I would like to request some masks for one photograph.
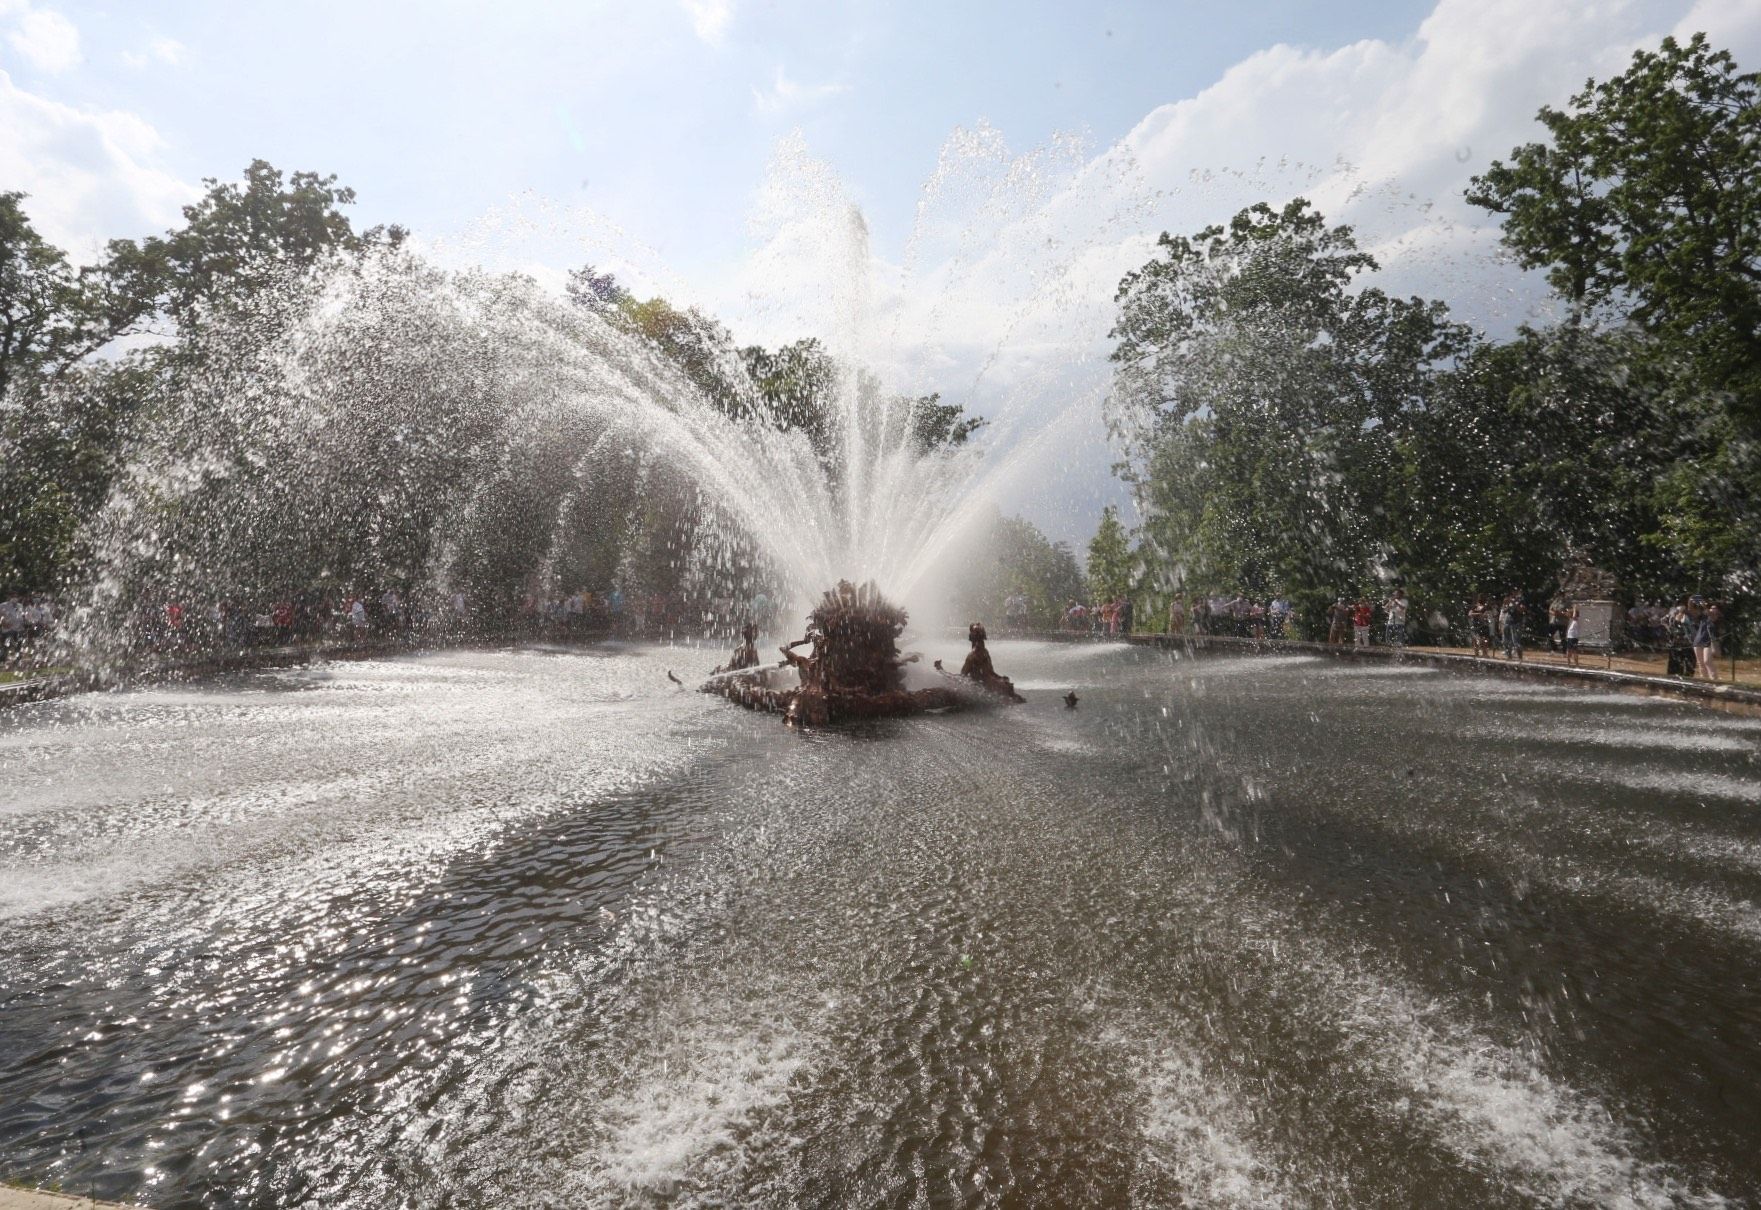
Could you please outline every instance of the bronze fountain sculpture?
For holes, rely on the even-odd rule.
[[[701,689],[750,708],[780,712],[791,726],[808,726],[987,705],[1021,703],[1009,679],[996,674],[986,647],[984,626],[975,621],[967,632],[972,647],[958,677],[935,664],[944,684],[914,689],[906,688],[904,668],[918,660],[918,655],[901,656],[896,643],[907,621],[906,611],[886,600],[872,582],[858,587],[845,580],[826,592],[809,615],[806,635],[781,648],[782,662],[768,667],[759,666],[754,623],[742,627],[741,641],[727,665],[716,668]]]

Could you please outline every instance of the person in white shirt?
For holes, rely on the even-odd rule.
[[[1287,599],[1279,595],[1271,601],[1268,610],[1270,637],[1277,639],[1285,639],[1291,608]]]
[[[1397,588],[1384,607],[1386,616],[1385,635],[1389,645],[1403,647],[1406,643],[1406,623],[1408,608],[1408,602],[1403,590]]]

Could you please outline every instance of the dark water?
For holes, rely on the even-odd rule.
[[[1179,661],[1118,648],[1000,644],[994,655],[1032,700],[1008,714],[931,718],[809,738],[667,684],[662,670],[712,662],[680,651],[452,653],[41,704],[0,718],[0,1177],[165,1206],[1025,1205],[1400,1206],[1751,1204],[1761,1200],[1761,724],[1680,705],[1409,669],[1290,659]]]

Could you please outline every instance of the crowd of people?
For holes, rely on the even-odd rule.
[[[0,601],[0,664],[15,661],[36,648],[53,630],[58,620],[57,605],[49,594],[11,594]]]
[[[1725,638],[1725,607],[1719,602],[1695,595],[1679,598],[1672,606],[1654,602],[1635,605],[1627,611],[1627,629],[1632,642],[1667,651],[1668,675],[1696,676],[1713,681],[1718,680],[1717,661],[1722,657]]]
[[[1208,635],[1262,639],[1283,639],[1288,637],[1292,612],[1291,603],[1282,594],[1264,601],[1238,594],[1230,595],[1194,595],[1184,599],[1176,593],[1168,608],[1168,631],[1173,634]]]
[[[1061,627],[1071,632],[1110,637],[1126,636],[1132,633],[1134,620],[1134,604],[1128,596],[1120,595],[1112,599],[1088,604],[1074,600],[1070,601],[1062,614]],[[1004,612],[1008,617],[1007,604]]]
[[[606,592],[579,589],[567,595],[529,593],[521,596],[516,615],[525,630],[547,635],[566,635],[608,628],[625,614],[626,602],[623,592],[616,589]]]
[[[627,594],[619,588],[566,592],[485,595],[459,588],[436,590],[392,586],[338,591],[316,588],[260,597],[236,595],[198,599],[170,595],[140,603],[130,622],[143,650],[172,656],[257,649],[306,643],[417,642],[495,635],[558,640],[614,632],[640,637],[718,633],[737,618],[757,619],[768,630],[776,608],[762,591],[750,599],[690,600],[677,593]],[[15,668],[48,663],[60,617],[56,601],[47,594],[11,595],[0,601],[0,664]]]
[[[1332,645],[1342,645],[1348,641],[1355,646],[1370,646],[1378,608],[1368,597],[1360,597],[1354,602],[1343,596],[1337,598],[1327,611],[1328,629],[1327,642]],[[1397,587],[1381,606],[1384,642],[1391,646],[1404,647],[1407,642],[1407,620],[1410,604],[1403,589]]]
[[[1695,595],[1674,602],[1638,602],[1625,612],[1625,632],[1613,636],[1599,622],[1595,639],[1597,646],[1667,653],[1666,675],[1717,680],[1725,633],[1725,610],[1720,604]],[[1542,609],[1531,606],[1521,591],[1513,590],[1499,594],[1478,594],[1465,611],[1466,631],[1475,657],[1522,661],[1530,647],[1544,643],[1547,651],[1561,653],[1569,666],[1580,666],[1585,638],[1585,619],[1580,603],[1559,594]],[[1282,593],[1263,600],[1238,594],[1176,594],[1167,607],[1167,633],[1277,640],[1296,637],[1295,610]],[[1324,613],[1326,644],[1405,647],[1409,640],[1410,599],[1398,584],[1383,598],[1338,596]],[[1097,603],[1070,600],[1060,619],[1061,630],[1099,637],[1130,635],[1133,628],[1133,605],[1128,595]],[[1005,618],[1018,628],[1026,623],[1026,599],[1016,593],[1004,601]],[[1446,619],[1432,614],[1429,628],[1435,638],[1454,630]]]
[[[470,614],[463,593],[455,593],[434,611],[417,594],[406,595],[393,586],[375,591],[358,590],[336,593],[325,590],[295,591],[259,600],[228,596],[197,602],[175,597],[164,600],[136,622],[148,648],[167,655],[214,649],[232,650],[326,640],[356,640],[401,636],[428,629],[437,619],[458,625]]]
[[[273,646],[302,642],[422,639],[511,632],[528,637],[563,638],[610,632],[647,636],[713,632],[731,619],[750,619],[768,632],[776,607],[762,591],[749,600],[687,602],[675,593],[628,596],[619,588],[503,597],[480,609],[464,589],[429,593],[388,588],[337,593],[311,589],[257,602],[225,597],[199,605],[176,599],[163,601],[136,619],[150,649],[163,653]],[[1530,644],[1543,642],[1574,666],[1581,662],[1584,620],[1579,603],[1558,595],[1543,609],[1530,607],[1521,591],[1477,595],[1465,612],[1467,636],[1476,657],[1522,661]],[[1683,596],[1673,603],[1641,600],[1625,610],[1621,647],[1667,653],[1666,674],[1716,681],[1725,638],[1725,608],[1700,596]],[[1237,594],[1176,594],[1166,610],[1168,633],[1276,640],[1296,637],[1295,610],[1282,593],[1264,600]],[[1337,597],[1325,612],[1327,644],[1406,646],[1410,601],[1398,585],[1383,599]],[[47,594],[12,594],[0,601],[0,664],[16,666],[39,662],[60,619],[56,601]],[[1063,631],[1097,637],[1132,635],[1137,617],[1132,597],[1122,594],[1090,603],[1070,599],[1058,622]],[[1018,591],[1003,600],[1004,626],[1018,633],[1031,629],[1030,600]],[[1448,625],[1433,615],[1432,628]]]

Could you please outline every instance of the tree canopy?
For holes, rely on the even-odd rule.
[[[1591,81],[1562,109],[1543,107],[1538,116],[1549,139],[1520,146],[1473,181],[1467,200],[1502,216],[1505,242],[1526,266],[1544,268],[1552,285],[1569,301],[1587,307],[1610,306],[1662,341],[1693,370],[1698,388],[1723,393],[1750,433],[1761,431],[1761,224],[1755,205],[1761,191],[1761,75],[1741,72],[1729,52],[1712,49],[1703,33],[1684,43],[1667,37],[1657,51],[1638,50],[1626,72],[1602,83]]]
[[[4,192],[0,194],[0,398],[4,398],[8,385],[21,375],[41,372],[64,365],[72,352],[85,342],[85,317],[80,281],[63,252],[42,239],[23,210],[24,193]]]
[[[1357,279],[1377,267],[1346,226],[1330,226],[1303,198],[1278,209],[1260,203],[1191,237],[1162,236],[1157,258],[1124,278],[1119,288],[1111,420],[1127,451],[1123,471],[1137,489],[1147,538],[1170,577],[1270,592],[1281,584],[1358,583],[1383,550],[1378,526],[1401,424],[1426,405],[1439,372],[1466,349],[1470,335],[1435,301],[1395,298]]]
[[[260,158],[247,166],[242,183],[206,178],[204,197],[183,208],[184,225],[161,237],[110,240],[103,262],[89,271],[107,311],[113,335],[158,314],[188,325],[204,307],[210,308],[262,292],[290,270],[304,269],[335,253],[359,254],[400,244],[407,234],[400,226],[377,226],[357,233],[342,208],[355,202],[355,190],[337,185],[337,176],[298,171],[289,176]]]

